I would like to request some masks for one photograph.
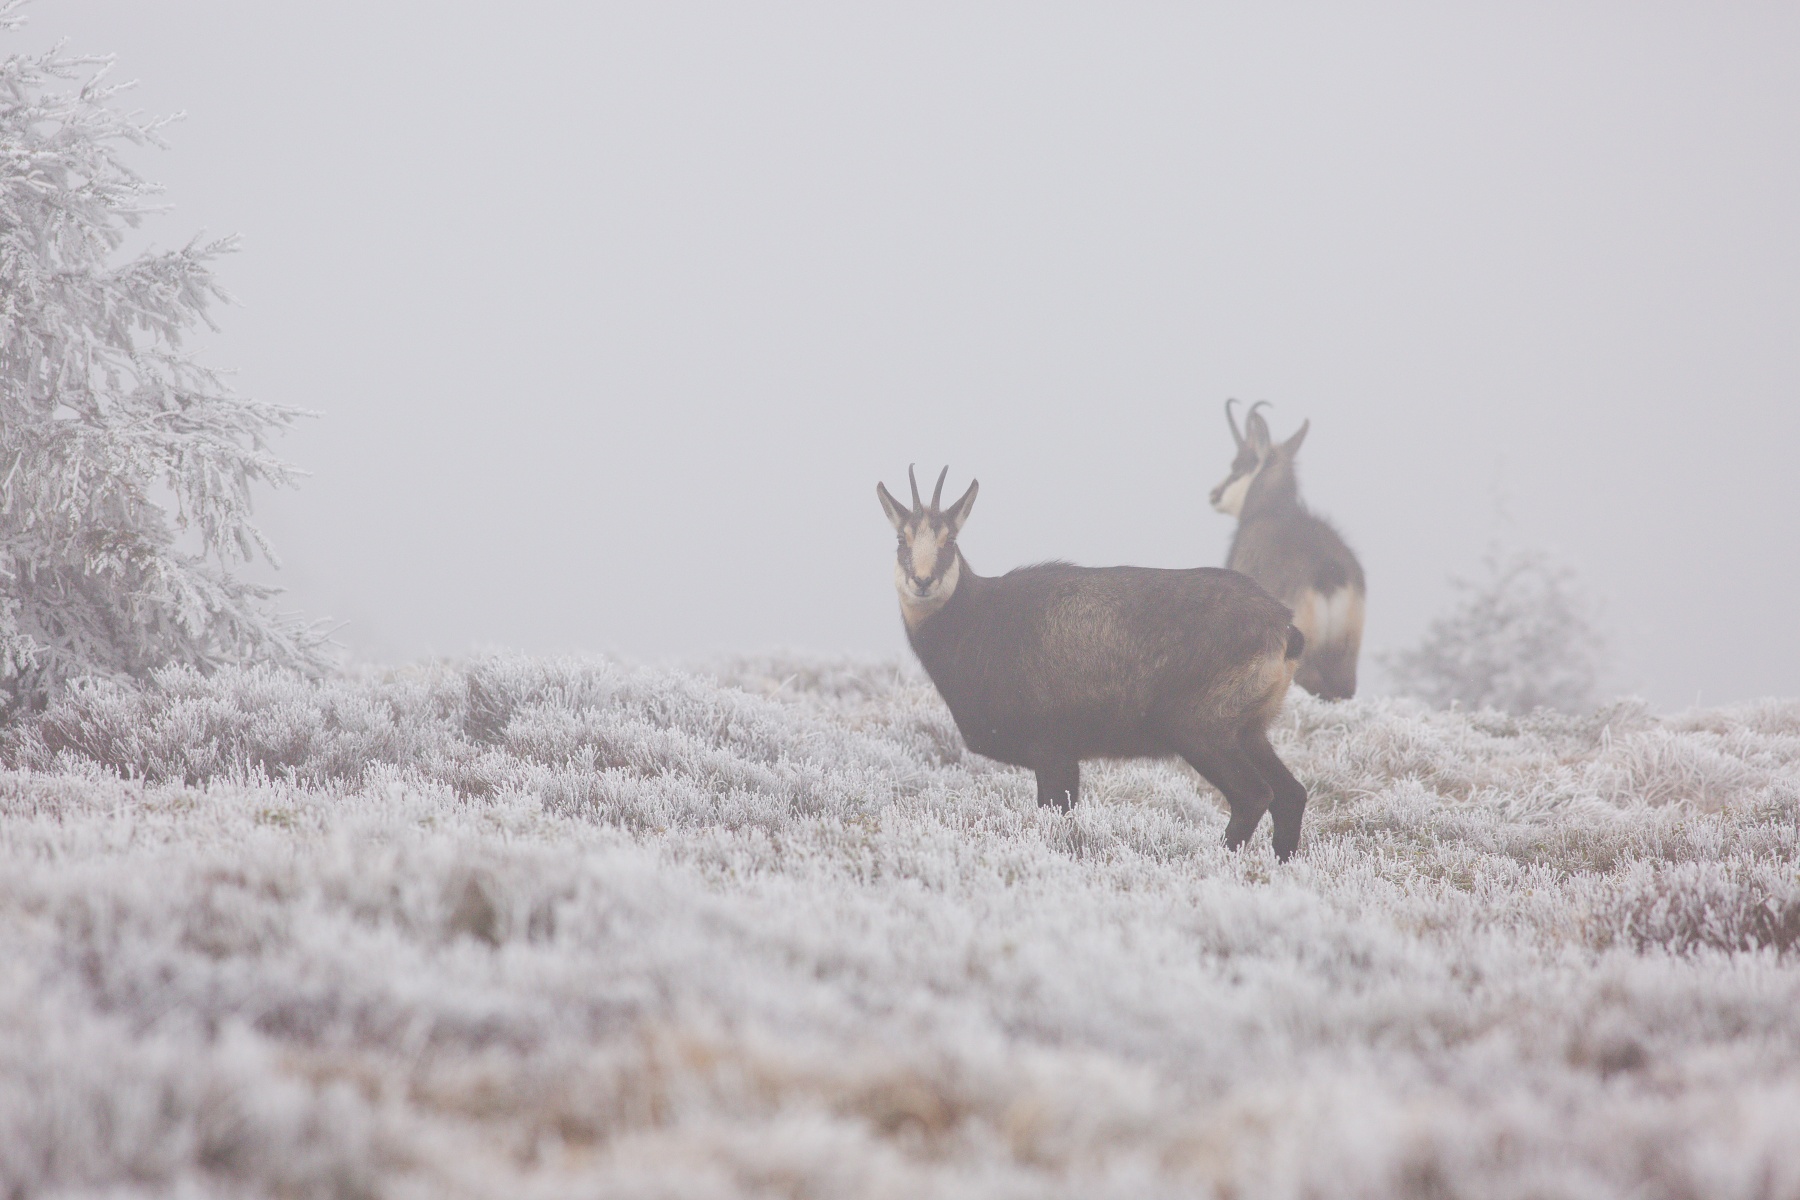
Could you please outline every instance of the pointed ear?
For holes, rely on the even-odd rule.
[[[1301,427],[1283,443],[1282,448],[1283,453],[1287,458],[1292,459],[1302,444],[1310,428],[1310,419],[1302,422]]]
[[[900,504],[887,490],[884,484],[878,482],[877,495],[885,513],[897,532],[902,532],[910,515],[910,510]]]
[[[968,490],[942,514],[950,526],[953,536],[958,533],[972,508],[978,491],[978,481],[972,480]]]

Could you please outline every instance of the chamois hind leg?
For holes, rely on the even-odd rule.
[[[1080,776],[1079,759],[1065,752],[1051,747],[1035,747],[1030,757],[1037,781],[1037,798],[1040,806],[1054,806],[1065,812],[1070,811],[1078,799],[1080,790]]]
[[[1271,790],[1270,808],[1273,830],[1273,844],[1277,860],[1287,861],[1298,847],[1303,815],[1308,796],[1305,787],[1294,777],[1277,755],[1260,725],[1252,724],[1240,733],[1237,741]]]
[[[1226,830],[1226,845],[1233,850],[1240,849],[1253,833],[1272,800],[1272,790],[1249,756],[1233,737],[1207,732],[1185,732],[1171,739],[1176,750],[1190,765],[1223,794],[1231,813]]]

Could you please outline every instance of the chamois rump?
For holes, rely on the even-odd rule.
[[[1285,442],[1273,443],[1268,425],[1258,410],[1268,402],[1252,405],[1240,433],[1228,399],[1225,412],[1237,449],[1228,477],[1210,493],[1213,508],[1239,519],[1225,566],[1249,576],[1294,612],[1294,623],[1306,637],[1305,647],[1294,682],[1323,699],[1348,699],[1355,693],[1366,596],[1365,577],[1357,558],[1330,524],[1306,509],[1299,498],[1295,457],[1310,428],[1308,420]]]
[[[908,640],[949,709],[970,751],[1036,772],[1038,802],[1068,811],[1079,798],[1082,759],[1181,756],[1222,793],[1231,812],[1225,838],[1233,850],[1246,843],[1266,810],[1272,814],[1274,853],[1285,861],[1298,847],[1307,793],[1272,748],[1265,730],[1280,708],[1305,644],[1285,607],[1241,573],[1220,569],[1083,568],[1059,561],[1020,568],[995,578],[973,572],[956,543],[979,489],[976,482],[947,510],[940,506],[946,467],[927,506],[909,467],[913,504],[904,507],[878,482],[877,495],[898,537],[895,581]]]

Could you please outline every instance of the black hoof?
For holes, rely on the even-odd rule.
[[[1234,821],[1228,824],[1225,834],[1225,842],[1229,850],[1235,851],[1241,849],[1248,841],[1255,830],[1255,822],[1243,827]]]

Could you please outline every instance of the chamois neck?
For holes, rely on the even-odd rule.
[[[1239,515],[1240,522],[1304,511],[1304,506],[1300,500],[1296,475],[1290,466],[1282,465],[1259,473],[1249,490]]]

